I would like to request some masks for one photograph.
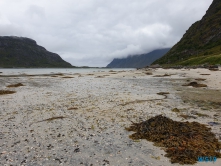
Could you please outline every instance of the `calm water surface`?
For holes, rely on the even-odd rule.
[[[116,71],[121,71],[136,70],[133,68],[113,68],[115,69],[107,68],[108,69],[102,68],[103,69],[95,68],[76,68],[78,69],[74,68],[33,68],[29,69],[25,68],[17,68],[19,69],[14,68],[12,69],[0,69],[0,74],[5,75],[9,75],[26,74],[45,74],[62,73],[69,73],[67,74],[82,73],[99,72],[106,71],[106,72],[111,70]]]

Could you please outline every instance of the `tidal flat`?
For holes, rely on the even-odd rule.
[[[177,163],[171,164],[170,159],[164,156],[166,154],[163,148],[157,147],[153,143],[143,139],[135,140],[128,138],[133,132],[126,131],[124,127],[128,127],[134,122],[139,123],[156,116],[161,115],[177,121],[183,122],[187,121],[191,122],[195,121],[210,127],[218,140],[221,141],[221,108],[220,104],[221,84],[221,71],[211,71],[207,69],[139,69],[141,70],[116,71],[112,70],[108,71],[85,73],[68,73],[12,75],[0,75],[0,90],[5,91],[13,91],[14,93],[0,95],[0,165],[27,165],[31,166],[42,165],[46,166],[53,165],[86,165],[90,166],[103,165],[142,165],[140,166],[181,165]],[[184,84],[195,82],[207,85],[206,87],[181,86]],[[212,163],[199,162],[194,165],[221,165],[221,160],[217,158],[217,162]],[[179,111],[174,111],[176,107]]]

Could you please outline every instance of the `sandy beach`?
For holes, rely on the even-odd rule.
[[[125,130],[132,122],[140,122],[161,114],[174,120],[179,121],[187,121],[191,122],[195,121],[206,125],[211,128],[220,142],[221,140],[221,69],[214,71],[206,69],[163,69],[145,69],[126,71],[116,71],[112,70],[99,72],[67,74],[13,75],[6,75],[0,72],[0,90],[10,90],[16,92],[12,94],[0,95],[0,165],[26,165],[30,166],[83,165],[88,166],[107,165],[116,166],[120,165],[143,166],[160,166],[181,165],[176,163],[171,164],[170,159],[164,156],[165,152],[162,148],[154,146],[152,142],[145,140],[133,141],[128,136],[133,133]],[[208,165],[216,166],[221,165],[221,158],[214,162],[198,162],[195,166]],[[207,85],[206,87],[181,86],[192,82]],[[13,87],[6,87],[20,82],[25,86]],[[180,111],[179,113],[170,111],[177,107]],[[158,92],[170,92],[165,95],[159,95]]]

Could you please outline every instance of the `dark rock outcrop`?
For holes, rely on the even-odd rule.
[[[169,48],[167,48],[163,49],[155,50],[149,53],[145,54],[130,56],[129,56],[126,58],[118,59],[114,59],[111,63],[107,65],[107,67],[112,68],[140,68],[145,67],[151,64],[152,62],[166,54],[169,50]]]
[[[52,67],[73,67],[72,65],[65,61],[57,54],[47,51],[44,47],[37,45],[36,41],[33,40],[28,38],[11,36],[0,36],[0,67]]]

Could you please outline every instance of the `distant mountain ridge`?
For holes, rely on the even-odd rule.
[[[36,41],[32,39],[23,37],[9,36],[0,36],[0,67],[73,67],[71,64],[65,61],[57,54],[47,51],[44,47],[37,45]]]
[[[115,58],[111,63],[107,65],[107,67],[112,68],[141,68],[145,67],[149,65],[157,59],[161,57],[167,53],[170,49],[171,48],[167,48],[163,49],[155,50],[153,51],[145,54],[129,56],[127,58],[123,58],[121,59]]]
[[[166,55],[159,59],[152,64],[184,65],[190,65],[207,64],[205,63],[212,64],[221,64],[221,0],[213,0],[213,1],[206,13],[201,20],[194,23],[186,32],[178,43],[172,47],[170,51]]]

